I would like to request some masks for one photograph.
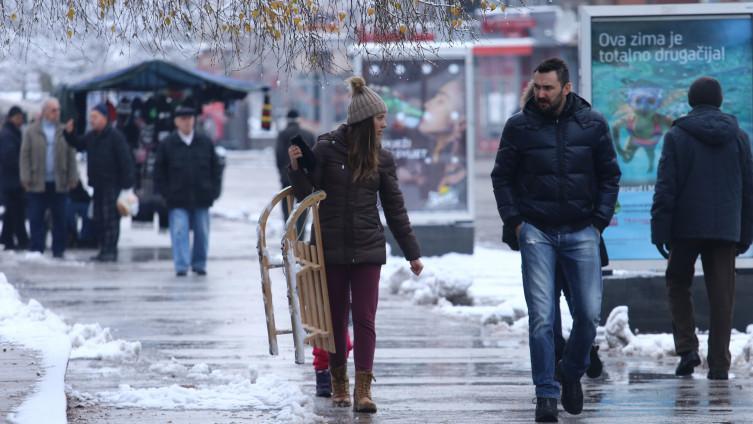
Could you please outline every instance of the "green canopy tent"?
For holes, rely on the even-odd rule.
[[[61,86],[57,96],[61,101],[66,118],[73,117],[78,120],[76,128],[85,128],[87,93],[97,91],[114,91],[156,93],[170,91],[190,90],[192,100],[197,108],[204,104],[214,101],[226,102],[244,99],[249,92],[268,90],[268,86],[256,83],[208,73],[200,70],[183,67],[172,63],[160,60],[147,61],[70,85]]]

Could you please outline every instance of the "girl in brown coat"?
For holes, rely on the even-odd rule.
[[[353,92],[347,122],[332,132],[320,136],[313,150],[317,163],[311,173],[299,167],[298,160],[303,155],[298,146],[291,146],[288,151],[291,161],[289,176],[299,201],[315,190],[324,190],[328,197],[320,204],[320,220],[336,350],[330,357],[333,390],[332,399],[335,406],[350,406],[346,358],[346,338],[348,330],[348,315],[352,306],[354,332],[354,351],[356,374],[353,408],[359,412],[376,412],[376,406],[371,397],[370,389],[376,336],[374,320],[377,306],[380,269],[386,261],[385,236],[377,208],[377,195],[382,206],[387,222],[414,274],[419,275],[423,267],[420,258],[420,250],[411,226],[398,185],[395,161],[391,154],[381,147],[381,135],[386,126],[387,109],[383,100],[367,86],[361,76],[348,79]]]

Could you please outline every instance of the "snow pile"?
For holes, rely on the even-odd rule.
[[[57,267],[84,267],[89,265],[85,262],[66,259],[58,259],[47,256],[39,252],[23,251],[9,251],[7,250],[0,253],[3,257],[3,261],[8,266],[23,264],[27,264],[37,265],[35,264],[51,265]]]
[[[141,347],[140,342],[131,343],[113,339],[108,328],[103,329],[98,324],[90,325],[76,324],[70,327],[55,313],[43,307],[40,303],[33,299],[24,304],[15,288],[8,283],[4,274],[0,272],[0,337],[41,353],[44,374],[33,395],[24,402],[16,413],[9,416],[9,420],[19,423],[66,423],[66,403],[64,389],[64,376],[69,358],[102,359],[116,361],[137,360]]]
[[[437,304],[441,298],[453,305],[469,305],[473,303],[468,294],[468,290],[472,283],[470,279],[464,277],[449,275],[436,270],[426,270],[417,278],[406,266],[397,269],[388,277],[388,284],[392,294],[407,294],[411,296],[414,303],[423,305],[428,304]]]
[[[98,324],[92,324],[84,325],[76,323],[68,331],[73,349],[71,355],[71,359],[91,359],[123,362],[124,361],[137,361],[141,350],[141,342],[129,342],[113,339],[109,328],[103,328]]]
[[[738,359],[738,361],[743,361],[748,364],[748,368],[751,374],[753,374],[753,324],[749,324],[746,330],[746,334],[750,335],[750,337],[742,348],[742,353]]]
[[[65,333],[66,326],[59,317],[44,308],[34,299],[25,304],[21,301],[17,291],[8,283],[4,274],[0,272],[0,338],[16,343],[40,353],[41,359],[41,366],[44,370],[41,380],[37,384],[33,394],[25,400],[16,412],[8,415],[8,421],[16,423],[46,423],[53,424],[66,422],[66,400],[64,392],[64,377],[71,345]]]
[[[603,329],[604,333],[604,338],[608,347],[628,356],[645,356],[657,359],[676,355],[674,348],[674,342],[672,334],[634,334],[629,327],[628,306],[618,306],[612,310]],[[753,372],[753,324],[747,327],[746,333],[741,333],[736,330],[731,331],[730,351],[732,359],[732,366],[746,368]],[[697,332],[699,343],[699,353],[705,362],[707,352],[708,332]]]
[[[307,423],[322,422],[321,418],[313,414],[311,401],[297,386],[270,374],[260,376],[256,368],[250,367],[246,376],[230,374],[217,370],[211,370],[207,364],[197,364],[190,368],[178,363],[174,358],[169,361],[157,363],[150,366],[150,371],[172,376],[180,376],[185,379],[186,384],[172,384],[168,386],[148,388],[135,388],[126,384],[120,385],[117,391],[100,393],[95,395],[77,393],[76,397],[85,401],[111,405],[121,408],[135,407],[140,408],[195,410],[199,409],[230,410],[251,409],[269,412],[274,415],[273,422]]]
[[[212,370],[208,364],[204,363],[199,363],[189,367],[182,364],[173,357],[168,361],[163,361],[153,364],[149,367],[149,371],[162,375],[166,379],[173,379],[180,378],[192,381],[200,381],[227,384],[237,381],[237,376],[234,374],[229,374],[220,370]],[[252,384],[256,382],[258,375],[257,369],[249,365],[248,372],[248,379]]]
[[[447,304],[458,306],[496,306],[514,298],[522,298],[522,290],[519,255],[515,252],[480,247],[476,247],[474,255],[452,253],[436,257],[422,258],[425,269],[420,277],[413,276],[406,261],[398,257],[389,257],[386,265],[383,269],[382,282],[389,287],[390,293],[410,296],[414,303],[441,305],[444,312],[453,313]],[[459,311],[468,310],[460,307]]]

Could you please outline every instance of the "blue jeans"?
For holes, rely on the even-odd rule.
[[[169,225],[172,244],[172,251],[174,264],[176,272],[187,272],[190,265],[193,270],[198,271],[205,271],[206,267],[208,247],[209,225],[209,212],[208,208],[189,209],[175,208],[169,210]],[[194,232],[192,254],[189,238],[190,229]]]
[[[560,266],[564,285],[570,294],[570,305],[573,318],[573,327],[563,354],[562,365],[563,379],[580,379],[589,365],[589,354],[600,318],[602,290],[601,263],[599,253],[599,231],[591,226],[575,232],[559,233],[542,231],[525,222],[520,232],[520,245],[524,291],[529,315],[529,343],[533,381],[536,386],[536,397],[555,398],[559,397],[560,386],[554,379],[555,355],[554,333],[555,303],[558,299],[556,288],[556,269]]]
[[[52,251],[55,256],[62,256],[65,249],[66,243],[66,209],[68,194],[56,192],[55,183],[46,183],[44,192],[40,193],[27,193],[27,211],[29,220],[31,237],[29,250],[39,252],[44,252],[46,243],[47,227],[45,220],[45,213],[48,208],[50,210],[52,219]]]

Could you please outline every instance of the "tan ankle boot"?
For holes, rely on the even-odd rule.
[[[341,407],[347,407],[351,406],[351,402],[349,392],[349,381],[347,373],[347,365],[343,365],[339,367],[330,368],[332,383],[332,401],[334,406]]]
[[[356,371],[356,375],[354,393],[354,411],[359,412],[375,413],[377,410],[376,404],[373,402],[371,394],[371,383],[374,378],[371,371]]]

